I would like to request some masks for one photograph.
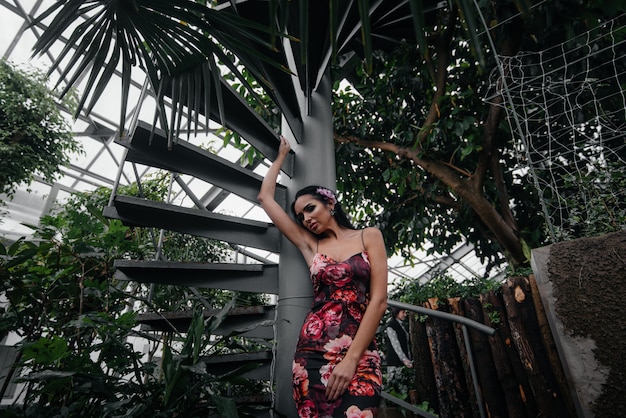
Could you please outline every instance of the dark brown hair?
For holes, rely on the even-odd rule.
[[[334,193],[325,187],[314,185],[310,185],[299,190],[296,194],[294,200],[291,205],[291,211],[298,224],[304,227],[301,220],[297,216],[295,210],[295,201],[300,197],[304,195],[312,195],[317,200],[324,204],[328,204],[329,202],[328,198],[320,193],[319,190],[327,190],[331,192],[335,200],[334,211],[335,212],[333,216],[339,225],[346,228],[355,230],[356,229],[351,222],[339,202],[338,202]]]

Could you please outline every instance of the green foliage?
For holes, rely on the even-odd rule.
[[[416,279],[404,279],[390,297],[399,301],[416,305],[420,305],[432,298],[443,300],[456,297],[465,298],[477,297],[487,292],[500,289],[501,283],[493,279],[477,278],[471,278],[460,281],[455,280],[451,275],[444,273],[438,273],[432,279],[425,283],[421,283]]]
[[[2,334],[13,331],[22,337],[19,365],[29,371],[23,379],[26,383],[25,403],[28,407],[25,416],[51,416],[64,405],[68,407],[67,417],[82,412],[87,416],[96,416],[99,404],[107,399],[117,390],[134,390],[143,383],[139,379],[122,377],[131,371],[142,367],[139,361],[141,354],[136,352],[124,341],[129,335],[137,335],[132,314],[122,314],[126,306],[123,289],[113,286],[105,256],[95,253],[76,252],[75,249],[86,249],[71,242],[66,244],[55,239],[52,227],[46,226],[37,235],[39,240],[31,242],[19,241],[6,249],[7,257],[2,267],[1,289],[8,302],[7,308],[2,315]]]
[[[505,270],[505,276],[508,277],[512,277],[516,276],[521,277],[526,277],[533,273],[533,269],[529,266],[521,267],[510,266],[506,266],[508,267]]]
[[[341,140],[337,146],[337,158],[339,187],[347,207],[355,208],[352,215],[360,225],[379,225],[392,252],[401,252],[408,260],[412,250],[429,242],[429,252],[447,253],[461,242],[470,241],[480,259],[494,265],[504,262],[506,256],[517,265],[528,263],[530,249],[549,243],[546,220],[540,212],[539,191],[535,189],[527,164],[518,159],[518,150],[507,125],[490,104],[496,95],[490,87],[497,63],[492,54],[486,56],[485,66],[478,66],[463,28],[445,21],[448,10],[437,14],[430,36],[439,43],[430,43],[428,52],[412,44],[402,44],[390,53],[374,52],[371,72],[360,66],[356,77],[351,78],[352,89],[336,90],[333,99],[334,125]],[[585,4],[579,1],[547,2],[530,8],[522,7],[525,2],[508,1],[492,3],[480,2],[482,12],[492,27],[490,33],[498,54],[513,55],[519,50],[542,51],[570,40],[623,10],[623,2],[617,4],[601,1]],[[567,222],[587,235],[623,227],[621,204],[607,210],[608,200],[624,201],[619,179],[623,177],[623,157],[603,155],[607,159],[617,161],[617,165],[590,169],[588,158],[548,138],[546,146],[550,154],[532,155],[539,161],[568,157],[572,167],[584,166],[590,176],[582,174],[571,180],[589,186],[596,194],[584,198],[584,204],[575,204],[576,195],[565,196],[573,202],[561,202],[562,197],[546,195],[557,212],[568,203],[572,208]],[[612,118],[622,114],[623,103],[620,95],[611,93],[615,86],[606,86],[603,117]],[[590,48],[611,49],[609,45],[580,45],[583,39],[575,44],[584,56]],[[577,150],[595,148],[594,142],[583,136]],[[611,80],[613,68],[595,64]],[[596,176],[599,172],[615,172],[612,180]],[[582,57],[571,65],[587,66],[589,61]],[[624,138],[618,135],[612,149],[619,149]],[[563,123],[571,123],[570,112],[563,112]],[[539,118],[529,122],[542,126],[546,120]],[[618,59],[614,64],[619,74],[623,65]],[[582,97],[581,102],[594,102],[594,97]],[[552,169],[546,176],[561,176]],[[613,126],[620,127],[622,120],[614,120]],[[558,113],[558,108],[551,106],[549,111]]]
[[[0,192],[11,196],[19,184],[32,182],[34,174],[39,174],[48,181],[53,181],[59,172],[61,166],[67,165],[70,160],[70,153],[80,152],[81,148],[73,136],[69,125],[59,109],[55,93],[47,87],[44,75],[34,70],[20,70],[4,60],[0,60],[0,162]],[[62,103],[69,108],[73,106],[74,98],[70,93]]]
[[[204,93],[210,89],[215,89],[220,114],[223,115],[224,107],[219,76],[218,61],[235,74],[240,74],[225,52],[229,48],[240,53],[239,59],[245,59],[250,52],[255,56],[245,60],[246,67],[255,69],[259,73],[260,60],[272,46],[267,38],[274,39],[283,35],[276,30],[241,17],[238,13],[220,12],[213,7],[213,2],[200,1],[134,2],[99,2],[91,4],[78,0],[70,0],[65,2],[54,2],[35,18],[35,25],[54,15],[34,46],[35,53],[43,54],[60,38],[66,37],[70,44],[81,47],[67,49],[52,66],[50,71],[59,70],[60,78],[75,81],[84,77],[83,94],[76,107],[76,114],[82,111],[88,114],[102,96],[118,68],[122,67],[121,90],[128,93],[132,81],[131,72],[136,67],[145,71],[153,86],[170,85],[168,89],[156,89],[161,124],[173,138],[184,130],[183,113],[191,124],[197,126],[197,117],[205,105]],[[129,94],[123,94],[118,126],[125,127]],[[166,93],[174,100],[169,121],[163,104]],[[85,13],[96,16],[77,25],[76,20]],[[282,69],[281,64],[270,60],[264,60],[266,64]]]
[[[244,343],[231,337],[217,338],[210,336],[231,308],[240,302],[252,303],[253,299],[232,292],[205,290],[194,293],[185,288],[155,286],[150,300],[150,287],[128,282],[118,282],[113,277],[113,260],[121,258],[154,259],[153,232],[148,229],[126,227],[118,221],[103,218],[101,213],[110,196],[110,190],[103,188],[91,192],[74,195],[51,216],[44,217],[39,227],[34,227],[33,241],[20,240],[8,246],[0,245],[0,291],[7,301],[0,313],[0,337],[12,332],[21,338],[16,366],[25,371],[19,380],[24,383],[24,406],[8,408],[5,416],[26,417],[78,416],[85,417],[170,417],[175,415],[206,416],[209,410],[223,417],[240,416],[228,394],[235,390],[244,393],[258,393],[264,389],[240,376],[243,370],[223,376],[210,373],[203,359],[216,353],[240,349]],[[194,312],[189,333],[148,333],[138,329],[134,311],[188,310]],[[189,260],[219,260],[227,252],[221,244],[170,234],[164,242],[164,253],[183,255]],[[157,176],[143,183],[141,190],[137,185],[121,188],[123,192],[159,198],[168,192],[165,177]],[[201,310],[208,304],[222,310],[205,321]],[[132,341],[148,342],[153,347],[148,355],[137,350]],[[159,347],[163,353],[160,363],[154,357]]]
[[[435,411],[430,405],[428,401],[423,401],[423,402],[417,405],[416,406],[420,409],[425,411],[436,416],[438,416]]]
[[[393,377],[393,379],[389,379],[387,375],[384,376],[384,390],[393,396],[403,400],[407,400],[409,392],[409,388],[414,388],[414,370],[402,366]]]
[[[394,380],[389,380],[385,374],[384,379],[384,386],[383,390],[395,397],[408,402],[409,388],[414,388],[415,370],[403,367],[394,375]],[[414,406],[433,415],[438,416],[430,406],[428,401],[424,401],[421,403]]]
[[[210,339],[211,332],[220,324],[223,316],[235,304],[233,303],[224,308],[221,316],[214,317],[205,329],[202,307],[198,304],[193,311],[192,320],[180,351],[175,357],[169,345],[164,345],[162,366],[165,389],[163,396],[163,405],[166,411],[176,411],[177,414],[195,416],[201,411],[201,404],[210,400],[215,387],[216,378],[207,373],[207,365],[201,359],[200,354],[206,352],[208,348],[213,345]],[[220,397],[215,404],[220,416],[229,417],[238,417],[236,406],[231,399]]]
[[[615,232],[626,229],[626,167],[622,162],[616,161],[615,162],[603,163],[598,162],[593,166],[588,162],[588,174],[583,176],[575,176],[567,173],[562,176],[563,184],[562,191],[559,196],[559,206],[566,215],[562,217],[562,222],[555,234],[565,239],[594,236]]]
[[[503,261],[502,248],[465,199],[443,181],[440,174],[432,170],[434,164],[454,170],[454,176],[468,183],[481,164],[487,164],[481,158],[484,128],[482,123],[489,109],[478,92],[486,88],[489,79],[472,64],[472,56],[467,44],[458,39],[454,53],[458,65],[450,69],[445,93],[435,105],[439,116],[434,125],[424,126],[425,118],[433,105],[435,89],[429,80],[429,65],[413,45],[403,44],[390,54],[379,52],[374,55],[374,77],[362,71],[350,90],[336,91],[333,100],[335,130],[340,136],[392,144],[411,150],[419,150],[420,164],[391,152],[382,152],[374,146],[370,150],[351,142],[337,145],[337,170],[340,190],[347,207],[356,208],[352,216],[360,224],[378,225],[385,235],[385,240],[391,252],[400,252],[408,259],[412,249],[430,243],[428,252],[446,253],[467,240],[473,243],[478,257],[496,264]],[[504,170],[505,181],[515,202],[518,226],[524,231],[537,231],[541,232],[525,238],[534,246],[543,241],[542,224],[536,192],[521,181],[510,170]],[[487,176],[481,190],[486,200],[494,207],[500,207],[501,194],[493,177]],[[514,166],[514,155],[502,154],[502,167]],[[502,125],[498,137],[507,138],[506,126]]]
[[[495,310],[493,310],[493,305],[490,303],[487,303],[483,304],[484,311],[485,311],[488,317],[491,324],[495,325],[499,325],[502,319],[500,316],[500,312]]]

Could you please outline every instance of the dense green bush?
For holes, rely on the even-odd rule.
[[[421,283],[418,279],[406,279],[400,282],[397,288],[391,294],[389,298],[419,306],[431,298],[435,298],[443,300],[450,298],[460,297],[465,298],[477,297],[491,290],[496,290],[500,288],[501,283],[493,279],[473,277],[461,281],[454,279],[451,275],[444,272],[438,272],[432,279],[425,283]]]
[[[68,121],[62,116],[58,103],[72,109],[75,99],[73,95],[67,95],[63,101],[57,100],[54,92],[46,86],[45,76],[36,70],[19,70],[5,60],[0,59],[0,162],[0,192],[11,196],[19,184],[32,182],[35,174],[39,174],[49,181],[53,180],[59,172],[60,167],[69,163],[71,152],[79,152],[81,148],[73,136]]]
[[[53,215],[44,217],[30,240],[22,239],[10,245],[0,245],[0,291],[7,301],[0,312],[0,338],[11,332],[20,337],[14,371],[21,369],[23,405],[10,407],[3,411],[3,416],[30,417],[137,417],[206,416],[211,411],[220,416],[242,416],[244,411],[223,395],[227,393],[260,393],[264,387],[240,377],[236,374],[225,376],[211,374],[201,358],[225,351],[241,349],[243,343],[230,337],[210,336],[228,311],[237,304],[263,302],[260,296],[256,300],[227,291],[201,290],[194,292],[175,286],[146,286],[131,282],[119,282],[113,278],[113,260],[121,258],[154,259],[153,230],[125,227],[120,221],[103,218],[101,214],[111,190],[99,189],[93,192],[75,195]],[[222,243],[168,233],[164,242],[164,253],[184,255],[187,261],[220,261],[228,252]],[[194,313],[189,333],[141,331],[135,319],[135,311],[154,311],[190,310]],[[157,198],[167,191],[165,178],[157,176],[146,183],[142,189],[145,197]],[[135,337],[151,345],[147,355],[131,344]],[[221,313],[205,321],[201,313],[208,307],[221,309]],[[125,193],[139,193],[134,185],[120,190]]]

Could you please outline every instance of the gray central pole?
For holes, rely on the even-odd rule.
[[[279,266],[279,298],[277,308],[277,349],[275,363],[276,408],[279,413],[289,417],[298,417],[294,404],[291,381],[292,377],[291,367],[296,344],[304,318],[311,306],[312,298],[312,287],[306,262],[297,248],[282,236]],[[296,192],[303,187],[313,184],[318,184],[336,191],[336,173],[331,104],[331,81],[327,71],[316,92],[311,93],[309,113],[303,117],[303,132],[301,144],[297,144],[290,132],[287,124],[283,122],[283,135],[290,140],[295,155],[294,176],[290,179],[283,175],[281,181],[288,189],[288,205],[290,206]],[[298,96],[302,108],[306,100],[304,92]]]

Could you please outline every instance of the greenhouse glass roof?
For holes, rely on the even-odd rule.
[[[82,145],[84,153],[72,156],[70,165],[62,170],[62,174],[55,183],[49,184],[39,178],[29,186],[21,186],[11,201],[4,196],[7,214],[0,225],[0,235],[9,240],[15,240],[22,236],[28,236],[32,230],[25,225],[36,225],[42,215],[46,214],[75,191],[88,191],[100,186],[113,187],[119,172],[120,184],[128,184],[154,170],[147,167],[135,173],[130,164],[123,165],[125,148],[117,144],[120,107],[121,83],[114,79],[108,86],[104,95],[89,115],[84,115],[74,121],[70,114],[65,114],[72,126],[73,133]],[[6,59],[19,67],[28,66],[46,71],[65,45],[56,44],[42,56],[32,57],[32,48],[42,31],[42,26],[29,26],[31,19],[49,6],[51,0],[41,1],[28,0],[18,1],[0,0],[0,23],[2,30],[0,41],[0,53]],[[485,267],[475,256],[471,245],[461,245],[449,254],[439,255],[427,255],[425,250],[416,250],[412,260],[408,261],[398,256],[391,257],[389,261],[390,284],[402,278],[418,278],[422,281],[428,281],[436,271],[446,270],[458,279],[484,275]],[[267,220],[265,214],[254,204],[199,180],[181,175],[181,180],[206,204],[212,203],[213,211],[250,219]],[[148,123],[154,119],[155,99],[149,94],[145,94],[146,77],[142,71],[136,71],[132,76],[133,81],[129,94],[129,106],[127,118],[135,117]],[[189,138],[190,142],[205,149],[211,149],[221,157],[236,163],[241,156],[241,151],[231,146],[223,146],[223,140],[213,133],[219,126],[206,126],[204,131]],[[185,195],[174,189],[174,195],[182,206],[194,204],[186,201]],[[258,253],[261,258],[276,261],[277,255],[270,253]],[[56,72],[51,75],[51,84],[64,83]],[[255,172],[262,175],[267,168],[267,162],[256,167]],[[491,277],[499,277],[502,271],[491,271]],[[86,82],[81,80],[78,89]]]

